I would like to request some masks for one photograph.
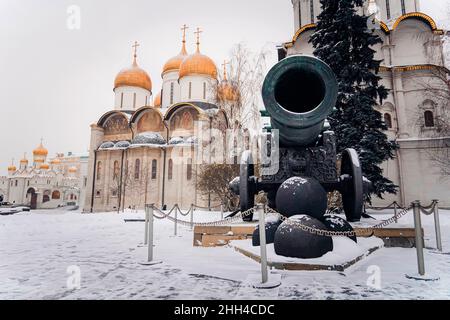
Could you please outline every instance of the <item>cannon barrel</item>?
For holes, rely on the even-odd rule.
[[[337,100],[338,84],[335,75],[329,66],[321,60],[312,56],[304,55],[294,55],[286,58],[277,63],[269,72],[264,81],[262,92],[264,104],[271,119],[272,129],[278,129],[281,145],[288,147],[308,146],[316,142],[324,128],[325,121],[332,112]]]

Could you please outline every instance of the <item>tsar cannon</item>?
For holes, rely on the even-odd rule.
[[[339,191],[342,195],[343,207],[348,221],[355,222],[362,218],[364,195],[370,189],[370,182],[363,177],[358,154],[354,149],[347,149],[342,153],[338,162],[335,133],[331,131],[327,119],[334,110],[338,93],[338,85],[335,74],[327,64],[315,57],[304,55],[294,55],[280,61],[270,70],[263,84],[262,95],[267,114],[271,121],[271,132],[266,135],[271,148],[263,148],[265,153],[269,152],[271,160],[262,164],[260,178],[255,177],[255,166],[250,152],[244,152],[241,162],[240,177],[231,182],[230,187],[240,198],[241,211],[246,211],[254,206],[256,194],[262,191],[267,193],[270,206],[286,216],[307,215],[319,219],[326,213],[328,192]],[[250,216],[245,219],[250,221],[254,218]],[[274,139],[276,133],[279,139]],[[273,167],[277,168],[275,173]]]

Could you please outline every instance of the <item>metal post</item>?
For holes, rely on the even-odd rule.
[[[424,255],[423,250],[424,244],[424,240],[422,231],[421,218],[420,214],[421,214],[420,208],[421,204],[420,201],[415,201],[412,203],[414,215],[415,231],[415,238],[417,254],[419,275],[424,276],[425,274]]]
[[[394,202],[394,211],[395,223],[398,223],[397,214],[398,213],[397,208],[398,205],[397,202]]]
[[[175,211],[175,215],[174,230],[174,235],[177,236],[178,219],[178,205],[176,205]]]
[[[144,241],[144,245],[147,245],[148,243],[148,236],[149,218],[149,205],[146,205],[145,208],[145,232]]]
[[[441,232],[439,214],[439,200],[433,200],[434,204],[434,218],[435,224],[436,240],[437,248],[441,253],[442,251],[442,247]]]
[[[264,205],[260,204],[258,204],[256,209],[258,214],[259,214],[259,223],[260,239],[261,261],[262,283],[262,284],[266,284],[268,281],[268,277],[267,254],[266,240],[265,219],[265,209]]]
[[[191,213],[190,220],[191,230],[193,230],[194,226],[194,205],[191,205]]]
[[[149,212],[148,217],[149,215],[148,232],[148,262],[152,262],[153,260],[153,255],[154,235],[154,210],[153,206],[150,206],[148,212]]]

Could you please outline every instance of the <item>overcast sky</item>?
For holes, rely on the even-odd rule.
[[[125,1],[113,0],[0,0],[0,175],[6,174],[6,168],[14,157],[17,163],[26,151],[30,160],[32,150],[39,144],[41,136],[52,157],[58,152],[84,152],[88,150],[90,135],[90,124],[96,122],[101,115],[114,108],[113,82],[117,72],[131,64],[131,45],[136,40],[140,42],[138,63],[152,76],[154,93],[161,88],[161,69],[166,60],[180,51],[181,25],[186,24],[192,28],[188,32],[188,49],[193,52],[195,40],[192,33],[197,26],[202,27],[202,52],[214,59],[219,67],[235,43],[244,42],[255,52],[266,46],[273,49],[272,64],[276,59],[275,44],[291,39],[294,32],[291,0],[229,0],[225,1],[207,0],[129,0]],[[449,0],[426,0],[421,3],[422,11],[431,15],[438,21],[445,21]],[[76,4],[81,10],[81,30],[69,30],[67,26],[67,8]]]

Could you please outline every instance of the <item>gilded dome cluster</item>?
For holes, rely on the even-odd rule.
[[[199,36],[201,32],[198,28],[197,31],[197,49],[194,54],[188,55],[186,48],[186,36],[185,32],[187,28],[185,25],[183,29],[183,43],[181,52],[176,56],[168,60],[163,69],[163,75],[168,72],[174,71],[179,72],[179,77],[180,79],[186,76],[195,75],[205,75],[217,79],[217,68],[213,60],[200,52],[200,43]]]

